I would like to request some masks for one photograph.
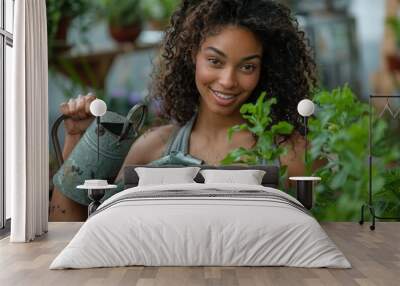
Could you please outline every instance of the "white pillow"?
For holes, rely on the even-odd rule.
[[[205,183],[227,183],[244,184],[257,185],[261,185],[264,176],[266,172],[262,170],[222,170],[210,169],[200,170],[201,175],[205,178]]]
[[[138,186],[155,185],[172,184],[195,183],[194,179],[200,169],[199,167],[188,167],[166,168],[154,168],[138,167],[134,169],[138,175],[139,179]]]

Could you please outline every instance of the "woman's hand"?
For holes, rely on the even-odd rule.
[[[96,99],[95,95],[89,94],[85,96],[79,96],[75,99],[71,99],[67,102],[61,103],[59,111],[70,118],[64,120],[64,124],[65,130],[67,136],[82,136],[94,119],[94,116],[90,112],[90,105],[92,101]]]

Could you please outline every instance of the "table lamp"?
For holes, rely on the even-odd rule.
[[[308,126],[308,117],[310,117],[314,112],[315,108],[314,104],[311,100],[307,99],[303,99],[298,103],[297,108],[298,113],[304,118],[305,134],[304,133],[306,143],[305,148],[305,161],[307,164],[308,160],[307,151],[308,147],[307,132]]]
[[[104,196],[106,190],[115,188],[118,186],[108,184],[107,180],[96,179],[85,180],[84,185],[77,186],[78,189],[87,189],[88,195],[92,202],[88,205],[88,216],[94,213],[100,205],[100,201]],[[103,100],[99,99],[95,99],[90,105],[90,110],[91,114],[95,116],[97,125],[96,131],[97,137],[97,163],[99,162],[100,146],[100,141],[99,139],[102,132],[104,132],[101,125],[101,117],[106,113],[107,109],[107,105]]]
[[[101,124],[100,126],[101,120],[101,116],[102,116],[106,113],[107,109],[107,105],[106,104],[103,100],[99,99],[95,99],[90,105],[90,111],[96,118],[97,127],[96,131],[97,135],[97,160],[99,160],[99,147],[100,143],[99,140],[101,129]]]
[[[290,177],[289,179],[296,182],[297,188],[296,192],[297,194],[297,198],[304,206],[306,208],[310,210],[313,205],[313,185],[315,181],[320,181],[321,179],[320,177],[304,176],[302,177]],[[315,108],[314,104],[311,100],[307,99],[303,99],[298,103],[297,110],[300,115],[303,116],[304,120],[305,134],[304,133],[306,143],[305,146],[305,162],[307,165],[308,159],[307,151],[308,147],[307,132],[308,125],[308,119],[314,112]]]

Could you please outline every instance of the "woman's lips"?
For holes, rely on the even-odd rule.
[[[217,91],[216,91],[210,88],[215,99],[218,105],[223,106],[228,106],[232,104],[234,102],[237,95],[236,93],[235,95],[233,94],[224,93]]]

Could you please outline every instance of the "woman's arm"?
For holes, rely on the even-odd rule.
[[[280,158],[281,165],[288,165],[288,177],[295,176],[305,176],[306,174],[305,164],[303,159],[304,157],[306,142],[304,137],[296,131],[289,139],[281,144],[287,147],[288,153]],[[312,170],[315,170],[327,163],[322,160],[318,160],[313,162]],[[286,187],[292,187],[293,182],[287,179]]]
[[[123,171],[126,165],[145,165],[149,163],[162,157],[162,155],[165,149],[170,136],[176,127],[175,125],[170,124],[167,125],[156,127],[150,129],[137,139],[131,147],[117,176],[115,182],[119,181],[123,179]]]
[[[54,186],[49,208],[49,221],[82,221],[86,220],[87,216],[87,208],[72,200],[65,196]],[[82,135],[78,134],[74,135],[65,135],[64,146],[62,154],[64,161],[67,159],[74,148],[79,141]]]
[[[74,135],[66,135],[64,141],[64,145],[62,153],[63,160],[65,161],[67,159],[74,148],[79,141],[82,136],[81,134],[78,134]]]
[[[299,133],[296,133],[287,140],[281,144],[287,148],[287,154],[280,157],[280,161],[281,165],[286,165],[288,169],[287,168],[288,173],[288,177],[295,176],[301,176],[305,174],[305,167],[304,163],[302,159],[304,155],[305,145],[305,141]],[[291,183],[288,179],[285,186],[290,187]]]
[[[64,119],[65,136],[62,154],[64,161],[68,158],[70,154],[82,136],[93,120],[93,117],[90,113],[90,104],[96,97],[92,95],[87,95],[76,99],[72,99],[60,105],[60,112],[70,118]],[[65,196],[55,187],[54,187],[49,207],[49,221],[84,221],[87,217],[87,208],[79,204]]]

